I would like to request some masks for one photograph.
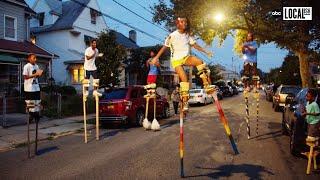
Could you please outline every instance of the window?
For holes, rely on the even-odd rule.
[[[83,66],[78,69],[72,69],[71,74],[72,72],[72,83],[80,83],[84,78],[84,71]]]
[[[92,24],[96,24],[96,22],[97,14],[98,14],[96,10],[92,9],[90,9],[91,21]]]
[[[5,34],[5,39],[12,40],[17,40],[17,21],[15,17],[7,16],[6,15],[4,16],[5,20],[5,24],[4,28]]]
[[[43,26],[44,25],[44,21],[45,13],[43,12],[39,13],[38,14],[39,26]]]

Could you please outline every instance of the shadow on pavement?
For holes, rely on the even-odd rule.
[[[216,168],[211,168],[197,167],[195,168],[206,170],[211,170],[215,171],[211,173],[197,175],[191,176],[185,176],[189,178],[203,177],[207,177],[215,179],[217,179],[225,177],[231,177],[232,175],[239,174],[243,174],[250,179],[262,179],[262,173],[266,173],[270,175],[274,175],[274,173],[273,173],[265,168],[265,167],[257,165],[245,164],[242,164],[238,165],[223,165]]]
[[[51,146],[53,147],[48,147],[38,150],[37,153],[38,156],[45,154],[45,153],[49,153],[50,152],[59,150],[60,149],[56,146]]]

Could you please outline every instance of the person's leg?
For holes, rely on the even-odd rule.
[[[90,80],[90,75],[91,75],[90,71],[85,70],[85,77],[82,81],[83,87],[83,96],[86,98],[89,94],[89,90],[90,82],[89,78]]]
[[[178,113],[177,109],[178,111],[178,102],[174,101],[173,100],[173,104],[175,113],[176,115]]]
[[[259,78],[257,68],[257,63],[253,63],[252,67],[251,68],[252,80],[253,84],[256,89],[259,87],[260,80],[260,76]]]
[[[210,70],[206,64],[201,60],[195,56],[189,56],[186,60],[184,64],[190,66],[195,66],[197,68],[199,77],[202,79],[204,87],[207,90],[205,91],[210,91],[213,89],[211,88],[210,87],[211,83],[210,74]]]
[[[242,80],[243,81],[245,90],[248,91],[249,85],[250,69],[250,64],[245,62],[243,66],[244,70]]]
[[[180,65],[175,67],[175,70],[178,75],[180,79],[180,94],[182,98],[183,104],[183,108],[186,112],[188,110],[188,106],[189,92],[189,84],[187,76],[182,66]]]

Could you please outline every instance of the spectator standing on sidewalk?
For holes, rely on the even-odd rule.
[[[175,89],[172,93],[171,98],[173,102],[174,110],[175,114],[178,114],[178,109],[180,98],[180,94],[179,92],[180,88],[178,84]]]
[[[308,124],[308,134],[307,141],[314,141],[315,139],[319,138],[320,134],[320,129],[319,131],[320,125],[320,110],[318,105],[316,101],[316,94],[315,90],[311,89],[310,89],[307,94],[306,97],[307,103],[306,107],[306,111],[301,115],[306,116],[306,120]]]

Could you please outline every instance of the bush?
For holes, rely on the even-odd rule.
[[[64,95],[76,95],[77,93],[76,89],[72,86],[62,86],[61,89],[61,94]]]

